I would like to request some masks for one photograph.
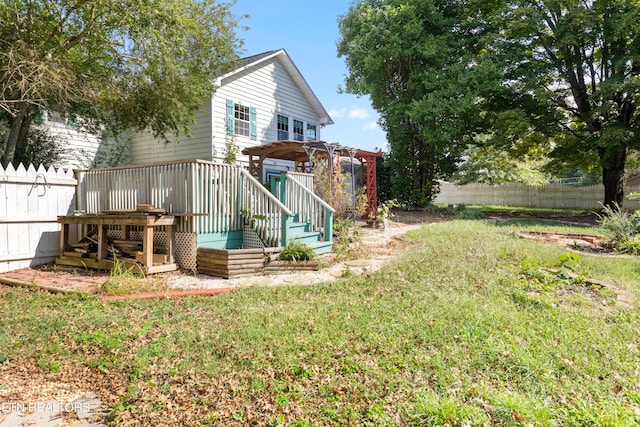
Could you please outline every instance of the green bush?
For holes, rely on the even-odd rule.
[[[279,260],[290,261],[304,261],[311,260],[316,258],[316,254],[312,248],[306,244],[295,241],[290,241],[280,254],[278,258]]]
[[[636,212],[632,214],[615,204],[612,206],[603,206],[603,215],[600,215],[599,224],[606,237],[605,245],[609,248],[621,252],[640,253],[640,214]]]

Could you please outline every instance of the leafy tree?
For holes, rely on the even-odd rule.
[[[118,133],[125,129],[141,130],[150,129],[155,136],[169,141],[172,134],[186,133],[201,100],[213,90],[211,75],[231,69],[236,58],[235,51],[239,44],[235,35],[236,19],[230,12],[230,4],[218,4],[212,0],[40,0],[5,0],[0,5],[0,107],[11,124],[2,161],[4,166],[14,160],[38,111],[44,109],[85,118],[79,124],[92,130]]]
[[[571,162],[572,158],[585,159],[596,155],[602,171],[605,205],[623,202],[623,178],[628,151],[640,148],[640,118],[637,107],[640,96],[640,4],[633,0],[599,0],[589,1],[567,0],[509,0],[492,4],[493,11],[485,10],[484,23],[494,34],[492,55],[502,64],[504,72],[503,90],[495,93],[488,106],[500,110],[516,108],[527,113],[532,127],[553,138],[556,148],[552,154],[555,158]]]
[[[427,205],[433,196],[437,179],[451,173],[459,159],[461,153],[479,127],[483,125],[478,99],[481,93],[498,83],[492,61],[486,61],[477,54],[483,49],[483,34],[474,26],[468,26],[466,18],[472,17],[464,2],[432,0],[364,0],[351,6],[349,10],[339,21],[341,37],[338,43],[338,55],[345,58],[348,71],[345,90],[354,94],[369,95],[373,106],[380,113],[382,126],[387,132],[391,152],[385,162],[389,167],[394,196],[403,202],[413,205]]]
[[[520,183],[530,185],[540,185],[549,182],[550,177],[541,170],[546,160],[540,157],[528,156],[524,158],[517,158],[511,155],[508,151],[500,150],[493,146],[482,148],[471,146],[465,152],[465,161],[461,163],[454,177],[453,181],[459,184],[480,183],[497,185],[508,183]]]
[[[463,147],[471,142],[482,147],[492,145],[502,149],[535,133],[533,141],[552,148],[553,168],[571,169],[579,159],[582,171],[590,169],[585,163],[594,158],[601,170],[605,205],[622,204],[624,171],[629,152],[640,148],[640,116],[637,106],[640,96],[640,4],[635,0],[458,0],[363,0],[353,6],[340,21],[341,38],[337,53],[345,57],[349,72],[346,81],[346,91],[370,95],[374,107],[379,111],[391,144],[390,163],[394,183],[404,182],[405,191],[419,191],[418,197],[428,197],[428,184],[440,172],[447,172]],[[477,134],[489,135],[488,140],[478,143]]]
[[[43,129],[36,127],[31,127],[27,133],[25,143],[20,145],[18,150],[14,156],[21,161],[25,165],[32,164],[36,167],[40,165],[47,167],[58,162],[65,153],[59,138],[51,136]],[[0,122],[0,141],[6,141],[9,133],[9,126],[8,121]],[[0,157],[3,153],[3,146],[0,144]]]

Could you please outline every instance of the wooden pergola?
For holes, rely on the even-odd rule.
[[[294,163],[294,172],[311,173],[312,164],[311,159],[315,158],[322,159],[349,158],[360,162],[363,180],[366,186],[367,198],[367,209],[365,216],[371,212],[375,212],[377,208],[376,158],[382,156],[382,151],[374,152],[343,146],[338,143],[330,143],[318,140],[304,142],[289,140],[271,142],[257,146],[243,149],[242,154],[249,156],[249,173],[261,181],[263,176],[263,163],[265,159],[275,159],[291,161]]]

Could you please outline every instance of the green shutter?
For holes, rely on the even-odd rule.
[[[257,140],[257,111],[255,107],[250,107],[250,139],[254,141]]]
[[[230,136],[234,134],[234,104],[233,100],[227,99],[226,102],[226,133]]]

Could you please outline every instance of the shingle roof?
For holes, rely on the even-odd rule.
[[[273,50],[261,53],[240,59],[238,63],[238,67],[243,67],[249,64],[260,60],[261,59],[271,55],[278,51],[279,50]]]

